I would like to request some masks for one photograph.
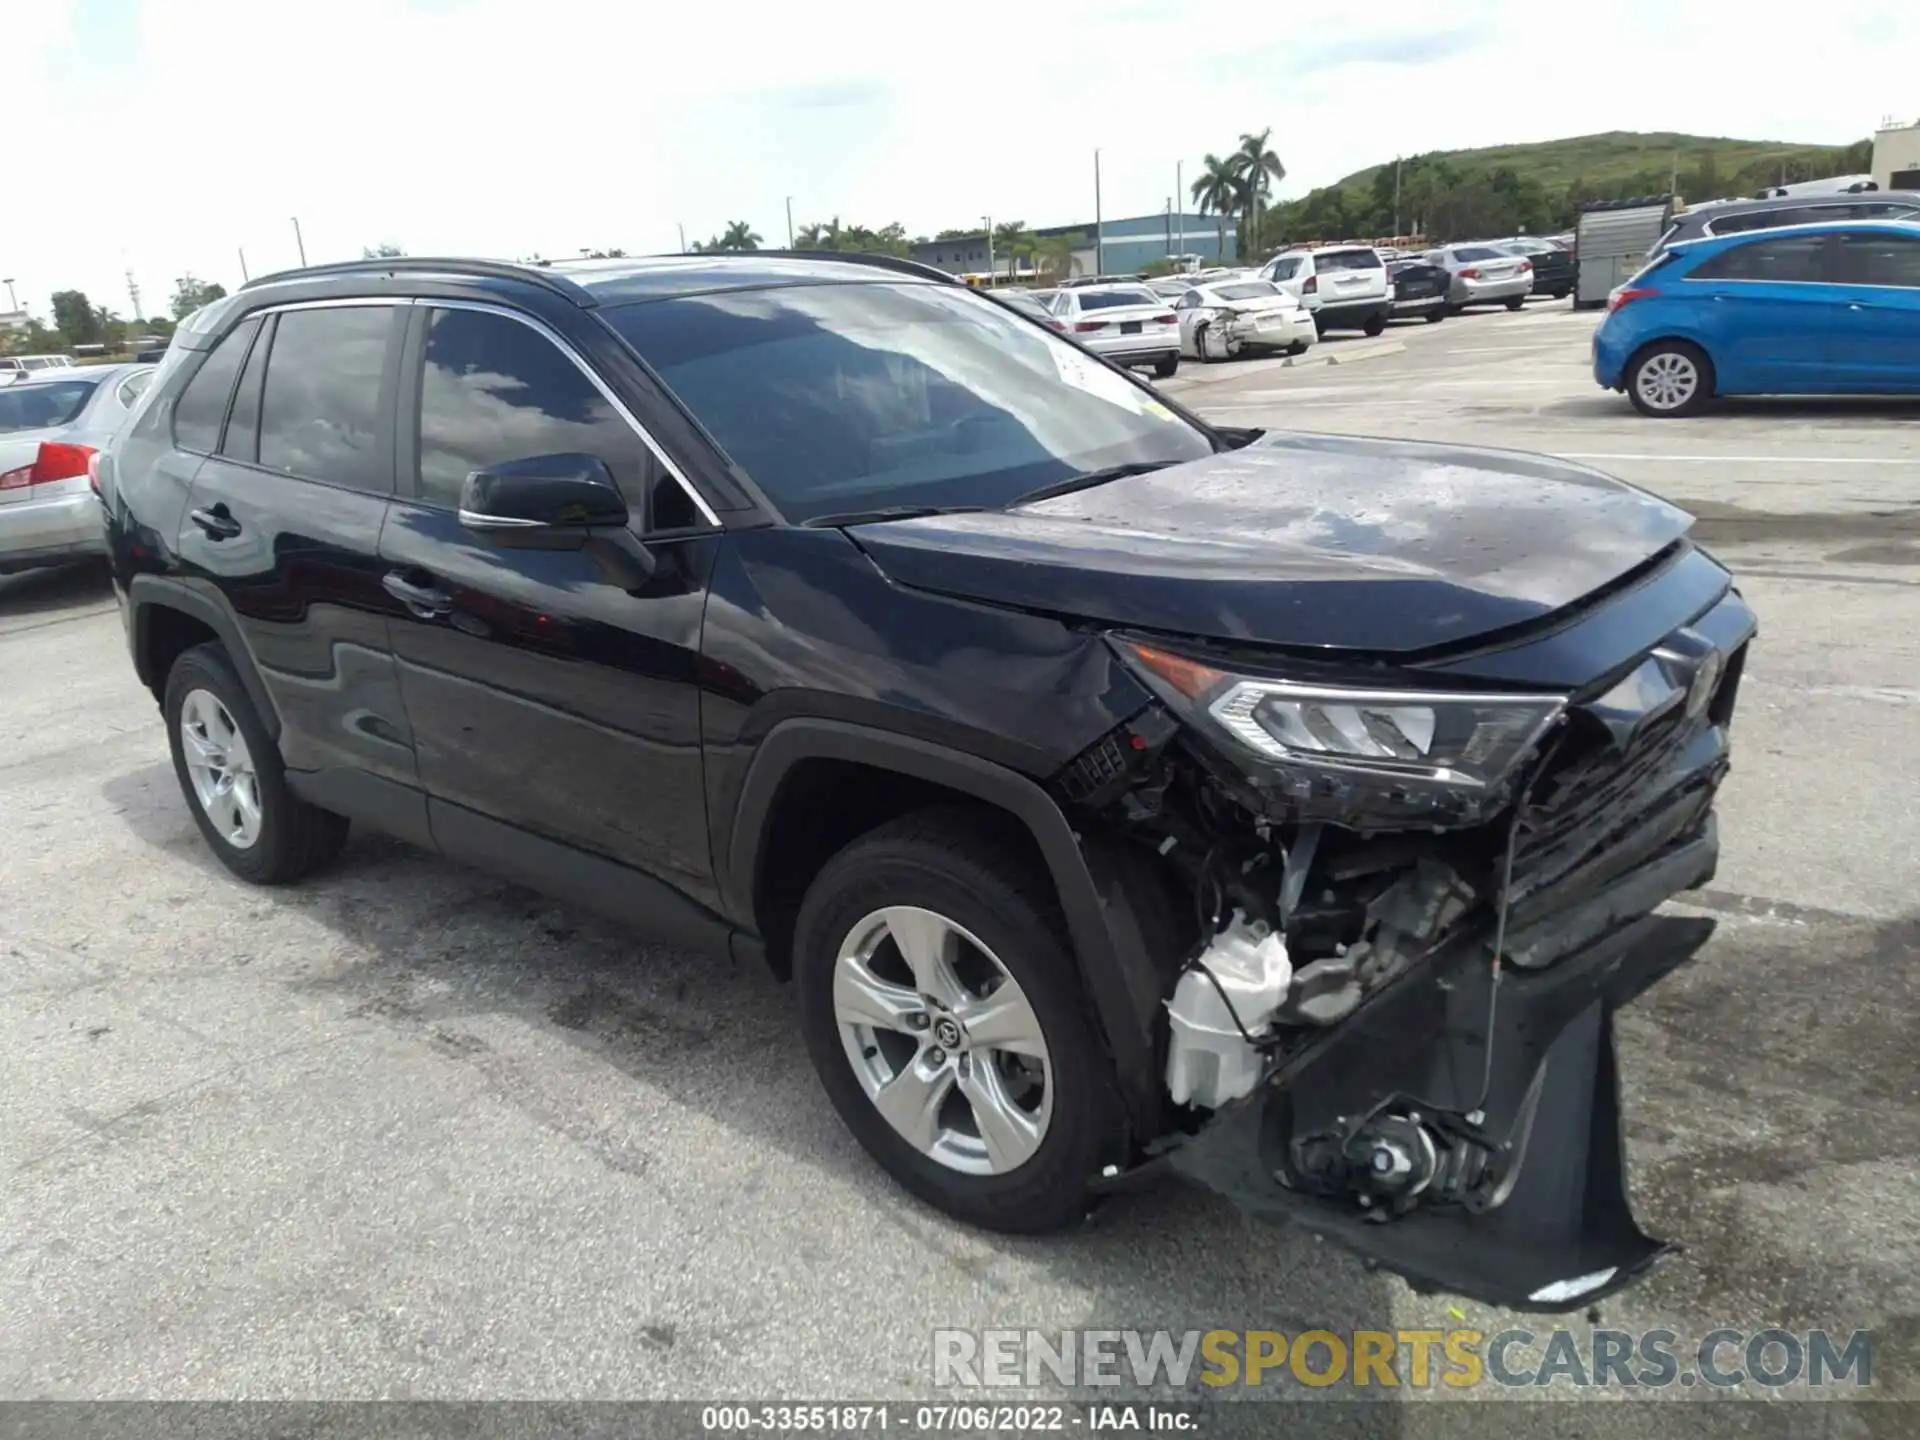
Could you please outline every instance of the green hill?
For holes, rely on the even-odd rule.
[[[1436,240],[1571,227],[1581,201],[1676,190],[1684,198],[1698,200],[1748,194],[1764,186],[1867,171],[1871,164],[1871,141],[1835,146],[1652,132],[1611,132],[1546,141],[1406,155],[1399,162],[1399,229],[1404,234],[1416,225]],[[1312,237],[1383,235],[1395,232],[1395,165],[1391,161],[1363,169],[1297,200],[1276,205],[1261,225],[1263,246]]]

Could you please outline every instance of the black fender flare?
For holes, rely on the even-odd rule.
[[[1165,1127],[1156,1038],[1163,983],[1150,951],[1150,927],[1139,914],[1137,890],[1126,883],[1124,866],[1100,844],[1084,844],[1052,797],[1034,780],[993,762],[945,746],[869,726],[822,718],[798,717],[779,723],[761,740],[741,786],[729,843],[726,885],[734,914],[751,915],[763,858],[761,850],[773,804],[788,773],[805,759],[841,760],[913,776],[973,797],[1012,816],[1030,832],[1053,880],[1085,993],[1113,1060],[1123,1101],[1137,1139],[1154,1139]]]
[[[172,609],[207,625],[220,641],[269,735],[277,742],[281,732],[281,720],[233,615],[208,597],[174,577],[142,574],[133,576],[128,586],[129,640],[136,671],[143,683],[159,694],[167,677],[149,674],[147,663],[149,625],[155,609]]]

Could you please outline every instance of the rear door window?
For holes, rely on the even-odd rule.
[[[1703,280],[1769,281],[1784,283],[1818,283],[1828,279],[1822,259],[1829,235],[1797,235],[1755,241],[1733,247],[1707,259],[1694,268],[1689,278]]]
[[[260,322],[251,318],[235,328],[214,348],[188,383],[174,410],[174,441],[179,447],[202,454],[211,454],[219,448],[222,429],[235,381]]]
[[[294,476],[376,493],[391,490],[391,450],[379,444],[384,374],[396,317],[405,317],[403,307],[353,306],[284,311],[279,317],[266,369],[259,425],[259,464]]]
[[[258,460],[258,434],[262,384],[271,341],[272,319],[268,320],[253,345],[236,389],[224,437],[220,447],[222,455],[251,464]]]

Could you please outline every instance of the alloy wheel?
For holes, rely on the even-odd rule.
[[[1051,1061],[1038,1018],[1020,986],[995,954],[968,930],[937,912],[909,905],[874,910],[853,926],[838,949],[833,979],[833,1005],[846,1055],[865,1094],[882,1116],[918,1151],[951,1170],[972,1175],[1002,1175],[1026,1163],[1040,1147],[1051,1119],[1053,1096]]]
[[[259,839],[263,815],[260,784],[246,740],[225,705],[209,690],[194,689],[183,698],[178,724],[188,771],[196,801],[223,840],[236,849],[250,849]]]
[[[1662,411],[1679,409],[1688,403],[1698,390],[1700,381],[1698,367],[1687,355],[1674,351],[1663,351],[1648,358],[1640,367],[1635,379],[1636,389],[1641,399],[1651,408]]]

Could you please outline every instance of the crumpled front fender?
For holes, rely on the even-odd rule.
[[[1286,1058],[1251,1096],[1219,1111],[1201,1132],[1168,1155],[1172,1168],[1228,1196],[1252,1214],[1291,1220],[1344,1245],[1423,1290],[1451,1292],[1514,1309],[1551,1312],[1580,1308],[1629,1284],[1672,1247],[1641,1232],[1627,1196],[1612,1013],[1694,954],[1715,929],[1712,920],[1648,915],[1541,971],[1505,973],[1499,981],[1490,1066],[1485,1045],[1492,973],[1478,938],[1435,956],[1384,989],[1325,1037]],[[1463,1200],[1425,1199],[1397,1215],[1381,1205],[1362,1207],[1354,1194],[1322,1193],[1300,1163],[1303,1145],[1335,1143],[1388,1109],[1431,1119],[1446,1116],[1456,1135],[1484,1152],[1485,1178]]]

